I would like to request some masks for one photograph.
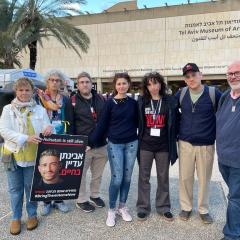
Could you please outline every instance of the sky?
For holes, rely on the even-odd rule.
[[[119,2],[123,2],[128,0],[86,0],[87,2],[87,4],[82,6],[80,6],[81,11],[85,13],[87,11],[90,13],[99,13]],[[144,8],[144,4],[145,5],[150,8],[152,7],[156,7],[165,6],[165,2],[166,3],[169,5],[178,5],[183,3],[186,4],[189,2],[186,0],[139,0],[137,1],[138,5],[138,8]],[[205,2],[208,0],[190,0],[190,2],[194,3],[199,2]]]

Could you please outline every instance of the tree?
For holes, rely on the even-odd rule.
[[[14,68],[14,64],[20,67],[21,65],[17,55],[18,55],[19,48],[18,35],[22,31],[19,31],[18,27],[15,21],[17,19],[16,17],[14,21],[14,9],[17,9],[16,1],[12,1],[11,5],[7,0],[0,0],[0,68]]]
[[[51,36],[55,38],[66,47],[73,49],[77,53],[79,57],[81,57],[80,50],[86,53],[90,43],[88,36],[80,29],[71,24],[69,20],[73,13],[81,14],[80,10],[73,8],[73,4],[84,4],[86,0],[27,0],[23,1],[19,0],[10,1],[4,0],[0,0],[0,2],[6,2],[10,5],[14,5],[13,15],[11,23],[9,25],[13,29],[9,32],[13,32],[17,38],[16,45],[13,49],[19,49],[20,51],[24,48],[28,47],[30,56],[30,62],[29,66],[31,69],[35,69],[37,58],[37,50],[38,42],[42,47],[42,40]],[[1,10],[1,3],[0,8]]]

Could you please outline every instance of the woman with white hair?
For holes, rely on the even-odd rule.
[[[4,140],[4,143],[2,149],[2,160],[7,174],[9,191],[12,211],[12,219],[10,227],[10,233],[17,236],[21,231],[21,222],[24,192],[26,197],[26,208],[28,216],[27,225],[27,230],[33,230],[38,226],[37,213],[37,202],[30,202],[30,193],[33,174],[35,162],[35,158],[37,149],[37,145],[41,140],[38,134],[49,135],[52,133],[52,127],[45,109],[37,104],[33,98],[33,93],[34,87],[31,81],[27,78],[20,78],[15,83],[14,88],[16,95],[15,99],[9,104],[4,107],[0,120],[0,133]]]
[[[69,98],[61,93],[61,89],[63,86],[66,78],[62,72],[58,70],[50,70],[46,75],[45,79],[47,88],[45,92],[38,90],[38,94],[41,103],[46,109],[51,122],[55,129],[56,134],[73,134],[73,111],[71,102],[70,98]],[[48,202],[44,202],[43,207],[41,213],[43,215],[48,215],[53,207],[57,208],[62,212],[68,212],[68,208],[64,201],[54,201],[54,203]]]
[[[45,92],[38,90],[38,95],[40,99],[40,103],[45,107],[48,113],[51,122],[55,128],[56,134],[73,134],[73,114],[71,100],[66,96],[62,94],[61,89],[64,85],[64,82],[66,78],[62,72],[58,70],[51,70],[46,74],[45,79],[47,88]]]

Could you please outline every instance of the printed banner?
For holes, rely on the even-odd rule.
[[[38,149],[37,153],[33,179],[32,184],[31,197],[31,201],[44,201],[59,200],[74,199],[78,198],[79,191],[84,163],[86,146],[87,146],[87,136],[83,136],[79,135],[78,136],[66,135],[57,135],[53,134],[53,135],[45,137],[46,136],[39,136],[44,140],[38,145]]]

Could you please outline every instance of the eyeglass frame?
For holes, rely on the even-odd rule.
[[[56,79],[49,78],[48,81],[52,82],[56,82],[57,83],[62,81],[60,78]]]
[[[236,78],[240,77],[240,71],[235,71],[237,72],[231,72],[226,74],[227,79],[228,78],[232,77],[236,77]]]

